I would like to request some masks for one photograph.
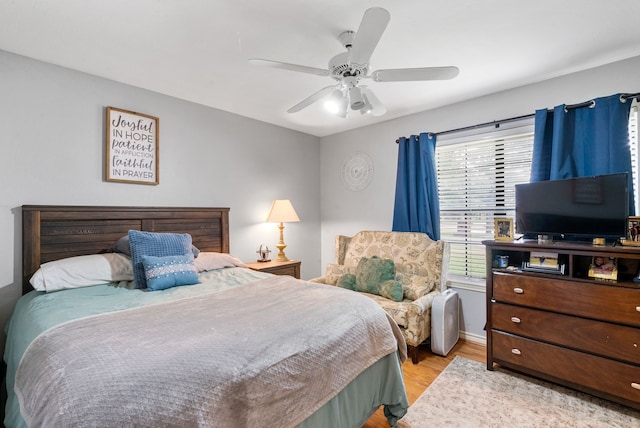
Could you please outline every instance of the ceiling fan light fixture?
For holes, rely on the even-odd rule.
[[[363,93],[362,96],[364,104],[364,105],[360,110],[360,112],[362,115],[370,113],[373,109],[373,107],[369,101],[367,95]]]
[[[350,105],[352,110],[361,110],[365,106],[365,102],[364,102],[362,93],[359,87],[353,85],[349,90]]]
[[[341,91],[336,88],[327,99],[324,104],[325,109],[332,114],[338,114],[341,106],[341,101],[344,97]]]
[[[344,118],[346,117],[347,110],[348,104],[348,99],[344,95],[342,91],[336,88],[332,93],[327,99],[324,104],[325,109],[334,115]]]
[[[340,101],[339,104],[339,108],[337,113],[336,114],[338,117],[345,118],[347,117],[347,113],[349,102],[348,98],[345,96],[343,96]]]
[[[367,102],[370,107],[368,113],[375,117],[383,116],[386,112],[386,108],[380,101],[377,97],[368,87],[363,85],[361,88],[363,95]]]

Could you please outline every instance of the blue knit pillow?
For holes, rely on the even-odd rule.
[[[175,256],[191,254],[192,237],[188,234],[160,233],[131,230],[128,233],[130,243],[135,283],[136,288],[147,288],[145,272],[142,260],[142,256],[153,256],[158,257]]]
[[[113,252],[121,253],[131,257],[130,241],[128,235],[125,235],[120,238],[112,248]],[[200,252],[198,248],[193,245],[191,246],[194,258],[197,258]]]
[[[161,290],[177,286],[197,284],[199,282],[197,270],[194,264],[194,259],[192,254],[187,255],[158,257],[145,255],[141,257],[144,268],[147,287],[148,290]]]

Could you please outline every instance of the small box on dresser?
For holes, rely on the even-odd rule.
[[[540,244],[536,242],[507,242],[485,241],[487,270],[487,368],[492,371],[494,363],[635,408],[640,410],[640,287],[633,282],[640,257],[640,248],[612,246],[597,246],[581,243],[555,242]],[[541,251],[555,252],[565,266],[563,274],[525,271],[520,268],[528,262],[529,254]],[[621,268],[617,281],[589,278],[588,265],[594,256],[616,257]],[[501,256],[509,256],[510,266],[503,268],[494,268],[494,259]]]

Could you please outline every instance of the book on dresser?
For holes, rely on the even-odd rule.
[[[640,410],[640,285],[634,282],[640,262],[640,247],[602,246],[573,242],[554,242],[540,244],[536,241],[524,242],[485,241],[487,277],[487,369],[492,370],[495,364],[569,387]],[[594,277],[593,273],[595,257],[615,261],[617,272],[615,279]],[[499,256],[508,256],[511,264],[523,266],[522,270],[508,270],[494,268],[493,261]],[[548,255],[556,255],[555,261],[547,262]],[[532,263],[534,270],[523,269]]]

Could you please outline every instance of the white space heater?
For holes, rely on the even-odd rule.
[[[458,293],[452,289],[448,289],[435,297],[432,305],[431,314],[431,348],[432,352],[439,355],[446,356],[459,339],[459,300]]]

